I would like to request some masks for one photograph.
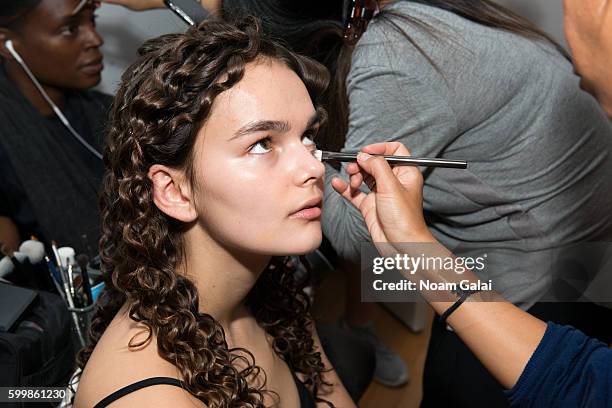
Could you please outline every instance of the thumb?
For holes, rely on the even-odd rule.
[[[366,153],[360,152],[357,157],[357,161],[360,167],[367,173],[374,177],[376,183],[377,193],[391,193],[402,188],[401,184],[387,162],[383,157],[373,156]]]

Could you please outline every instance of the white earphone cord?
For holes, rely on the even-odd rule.
[[[81,137],[71,125],[60,109],[54,103],[45,91],[39,82],[30,70],[24,61],[14,48],[11,39],[5,42],[6,47],[23,69],[47,102],[52,108],[55,114],[75,138],[86,148],[99,159],[102,160],[102,155],[97,150]]]

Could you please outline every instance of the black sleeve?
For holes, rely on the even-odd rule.
[[[0,146],[0,216],[8,217],[16,224],[22,241],[34,235],[41,239],[45,239],[38,225],[31,205],[24,189],[13,168],[6,152]]]
[[[11,179],[14,178],[14,173],[8,161],[8,158],[0,145],[0,216],[3,216],[13,218],[12,203],[13,195],[11,191],[13,187]]]

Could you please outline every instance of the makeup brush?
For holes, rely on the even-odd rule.
[[[84,292],[87,299],[87,305],[93,304],[93,299],[87,266],[89,262],[89,257],[85,254],[80,254],[75,258],[78,264],[81,271],[81,276],[83,292]]]
[[[371,156],[381,156],[392,166],[414,166],[437,167],[467,169],[467,161],[430,158],[420,158],[408,156],[378,155],[372,153]],[[329,161],[342,162],[356,162],[357,153],[343,153],[317,150],[312,154],[320,161],[325,162]]]

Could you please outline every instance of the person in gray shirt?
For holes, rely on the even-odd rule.
[[[547,271],[537,255],[564,244],[608,239],[612,232],[612,214],[605,208],[611,203],[612,173],[612,129],[595,99],[580,90],[570,62],[547,41],[533,39],[478,24],[439,8],[401,1],[387,6],[390,11],[417,18],[435,29],[438,39],[425,30],[416,29],[400,18],[390,17],[388,21],[373,21],[355,48],[346,82],[349,101],[348,133],[342,151],[357,152],[362,146],[381,141],[400,141],[409,146],[415,156],[461,159],[469,162],[468,170],[437,169],[425,172],[424,204],[430,226],[437,238],[447,246],[479,250],[486,248],[497,249],[495,287],[505,298],[527,309],[542,297],[547,281],[543,276]],[[328,181],[324,209],[324,231],[341,255],[359,262],[360,244],[369,237],[359,214],[336,194]],[[402,32],[392,29],[392,23],[407,31],[426,56],[407,40]],[[338,173],[328,166],[327,178],[331,180]]]

